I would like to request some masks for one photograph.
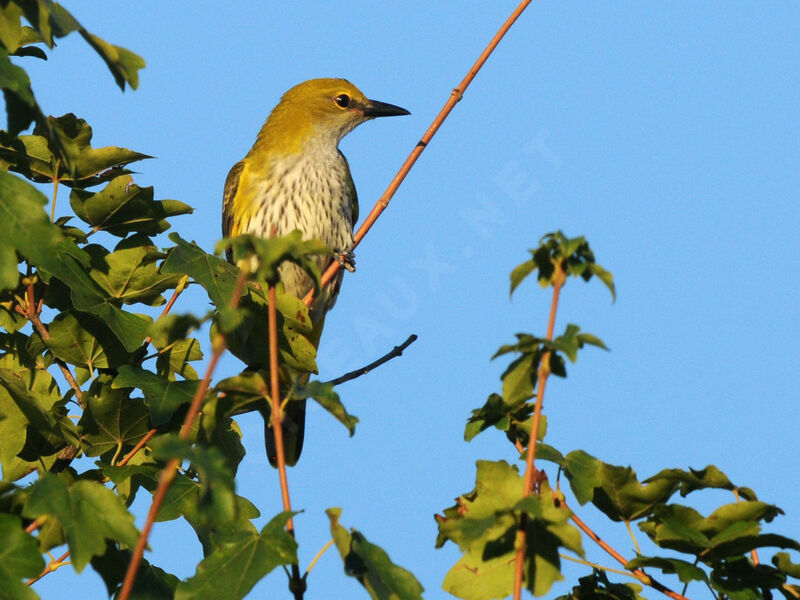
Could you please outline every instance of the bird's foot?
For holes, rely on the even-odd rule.
[[[355,272],[355,256],[353,250],[346,250],[336,254],[336,259],[340,266],[346,269],[347,271],[352,273]]]

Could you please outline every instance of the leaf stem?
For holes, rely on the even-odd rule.
[[[326,543],[323,547],[314,557],[310,563],[306,571],[306,576],[310,573],[316,563],[327,550],[333,545],[334,541],[333,538]]]
[[[55,169],[55,174],[53,180],[53,192],[51,204],[51,214],[50,216],[51,222],[55,222],[55,211],[58,188],[60,179],[59,178],[59,173],[61,160],[60,158],[56,160]]]

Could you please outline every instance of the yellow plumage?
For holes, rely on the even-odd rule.
[[[222,223],[224,237],[248,233],[266,237],[285,235],[296,229],[301,231],[305,239],[320,239],[337,254],[348,254],[353,247],[353,228],[358,216],[357,195],[347,161],[337,147],[341,139],[359,124],[375,117],[408,114],[405,109],[368,99],[359,89],[344,79],[313,79],[297,85],[285,93],[261,129],[253,146],[244,159],[235,164],[228,175],[224,190]],[[306,402],[291,402],[287,407],[283,423],[286,464],[295,465],[302,449]],[[341,272],[314,302],[311,308],[311,316],[315,329],[312,342],[318,343],[326,313],[334,304],[341,285]],[[281,280],[287,292],[301,298],[312,288],[312,280],[298,265],[286,263],[280,267]],[[274,461],[274,437],[267,423],[266,437],[268,458]],[[331,259],[320,256],[318,266],[323,270]]]

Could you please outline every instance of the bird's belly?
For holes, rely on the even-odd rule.
[[[335,252],[344,252],[353,246],[353,199],[349,197],[348,186],[339,183],[338,172],[328,176],[315,176],[304,173],[304,169],[294,169],[295,173],[286,173],[279,179],[284,184],[280,186],[265,186],[258,196],[257,208],[252,215],[243,231],[266,237],[285,235],[295,230],[301,230],[304,239],[318,239]],[[313,279],[299,266],[287,262],[280,267],[281,279],[287,292],[301,298],[313,288]],[[324,311],[330,309],[336,297],[327,293],[314,304]],[[330,257],[320,256],[314,259],[321,271],[330,261]]]

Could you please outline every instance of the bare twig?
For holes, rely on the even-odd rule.
[[[132,591],[134,582],[153,523],[164,500],[169,487],[175,479],[180,461],[176,458],[172,458],[161,473],[157,488],[145,523],[134,550],[123,581],[118,600],[128,600]],[[218,333],[213,343],[214,349],[205,374],[194,396],[179,433],[181,439],[186,439],[189,435],[195,419],[199,413],[205,395],[209,387],[212,376],[218,362],[226,347],[225,337]],[[238,306],[239,300],[248,275],[245,271],[241,271],[231,300],[232,308]]]
[[[428,144],[455,106],[461,99],[466,90],[494,50],[513,24],[531,2],[531,0],[523,0],[510,15],[497,32],[463,79],[451,93],[445,104],[409,155],[383,194],[379,197],[371,211],[359,228],[354,237],[354,248],[358,245],[380,215],[386,208],[394,194],[412,167]],[[341,265],[338,261],[332,261],[331,265],[322,276],[321,284],[322,288],[332,280]],[[313,300],[313,290],[304,297],[304,303],[309,307]]]
[[[336,385],[347,382],[367,374],[371,371],[392,359],[401,356],[404,350],[419,338],[416,334],[412,334],[401,344],[395,347],[389,352],[377,360],[359,369],[353,370],[327,382]]]

